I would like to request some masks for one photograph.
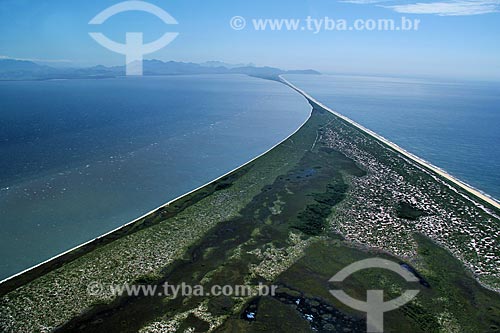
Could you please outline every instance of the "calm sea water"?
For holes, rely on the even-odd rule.
[[[326,105],[392,141],[409,151],[446,170],[451,174],[500,200],[500,83],[458,82],[442,82],[426,80],[372,77],[323,75],[319,76],[295,75],[287,75],[288,79]]]
[[[308,118],[310,107],[301,96],[280,83],[236,75],[157,77],[31,82],[0,82],[0,274],[0,280],[115,228],[162,204],[227,172],[268,149],[289,135]]]

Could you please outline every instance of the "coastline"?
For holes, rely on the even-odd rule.
[[[283,143],[295,134],[307,123],[311,116],[312,106],[309,105],[310,110],[307,118],[291,133],[283,139],[262,153],[258,155],[241,165],[220,176],[201,185],[196,188],[173,199],[126,223],[110,231],[56,255],[36,265],[30,267],[20,272],[1,280],[0,281],[0,288],[6,284],[22,276],[42,267],[54,262],[63,257],[83,249],[85,247],[99,246],[102,241],[109,237],[143,221],[146,218],[153,215],[159,211],[167,207],[173,203],[186,197],[209,185],[211,185],[231,175],[250,164]],[[85,251],[76,257],[87,253],[94,249],[92,248]],[[63,261],[62,265],[73,260]],[[0,296],[4,293],[0,290]]]
[[[311,116],[311,112],[303,123],[294,131],[285,138],[257,156],[228,172],[188,192],[183,194],[116,228],[110,231],[56,255],[40,263],[4,279],[0,280],[0,288],[13,281],[38,269],[43,269],[44,266],[48,266],[56,261],[61,260],[55,268],[50,268],[47,272],[63,265],[86,253],[115,239],[113,236],[122,232],[128,233],[128,229],[142,222],[147,218],[154,215],[163,209],[169,206],[176,201],[183,199],[205,187],[213,184],[231,175],[250,164],[287,140],[296,133],[307,123]],[[314,103],[373,138],[405,157],[416,163],[422,170],[430,175],[437,180],[439,180],[436,175],[441,177],[448,182],[443,182],[449,187],[482,209],[489,214],[498,217],[496,214],[479,202],[459,191],[449,183],[457,186],[462,190],[478,199],[483,201],[500,210],[500,203],[493,198],[452,176],[445,171],[416,156],[383,137],[359,124],[347,117],[335,111],[318,101],[313,97],[287,80],[281,74],[278,79],[274,80],[290,87],[310,102]],[[76,257],[67,259],[62,257],[76,255]],[[28,282],[34,280],[37,276],[28,280]],[[8,285],[7,289],[16,289],[9,287]],[[81,251],[83,253],[74,253]]]
[[[500,202],[483,191],[479,190],[451,175],[444,170],[402,148],[389,140],[365,127],[345,116],[333,110],[290,82],[281,75],[279,75],[280,80],[285,84],[302,95],[305,98],[313,102],[361,131],[377,140],[409,159],[416,163],[420,166],[433,172],[444,179],[475,197],[491,205],[496,209],[500,210]],[[476,202],[479,205],[490,214],[494,214],[486,207]]]
[[[221,318],[207,308],[199,309],[198,304],[213,304],[215,297],[207,296],[190,303],[189,298],[116,298],[107,292],[97,295],[89,294],[89,287],[97,281],[104,286],[124,283],[160,285],[166,281],[174,285],[184,282],[192,284],[221,285],[237,280],[252,284],[246,277],[264,279],[270,283],[296,286],[290,290],[312,296],[326,293],[323,282],[354,260],[378,256],[409,265],[429,279],[433,287],[422,290],[422,306],[401,314],[393,326],[398,329],[409,320],[424,331],[434,331],[443,325],[429,319],[435,318],[448,305],[467,303],[471,297],[480,302],[466,308],[473,317],[464,319],[461,311],[450,315],[460,321],[465,332],[473,325],[486,326],[495,321],[494,314],[482,316],[492,304],[500,304],[497,293],[483,285],[473,273],[475,268],[483,269],[493,286],[499,280],[494,266],[487,267],[470,260],[466,239],[454,238],[462,229],[450,222],[462,206],[472,209],[463,227],[478,226],[487,215],[471,202],[445,187],[440,177],[437,182],[424,170],[408,159],[309,100],[314,110],[306,123],[288,140],[230,175],[182,198],[121,232],[114,233],[114,239],[87,252],[54,270],[46,272],[36,269],[26,275],[34,280],[24,285],[25,275],[13,280],[21,287],[2,297],[0,325],[10,328],[9,332],[37,331],[40,326],[56,332],[88,332],[103,331],[120,333],[163,329],[163,324],[190,325],[196,320],[177,316],[195,312],[203,314],[204,325],[219,325],[224,331],[240,318],[242,308],[235,304],[228,310],[235,316]],[[393,207],[409,198],[420,198],[418,209],[427,204],[437,208],[435,224],[423,221],[420,227],[408,221],[411,210],[400,217],[392,210],[387,224],[374,234],[379,225],[378,202],[385,198],[383,207]],[[301,217],[295,215],[324,200],[329,208],[338,203],[334,215],[312,215]],[[450,242],[439,243],[442,237],[432,238],[441,222],[446,224],[441,236],[451,232]],[[370,279],[347,290],[352,294],[367,291]],[[480,240],[493,233],[478,229],[469,239]],[[344,193],[346,197],[336,197],[338,192]],[[282,317],[281,311],[270,317]],[[379,281],[380,275],[374,274],[375,281]],[[55,264],[69,258],[61,257]],[[14,286],[7,281],[6,288]]]

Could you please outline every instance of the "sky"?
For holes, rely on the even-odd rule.
[[[116,42],[125,43],[125,32],[143,32],[145,42],[152,42],[167,32],[179,32],[178,37],[166,47],[144,57],[150,59],[198,62],[215,60],[230,63],[251,63],[288,69],[315,69],[325,73],[341,73],[375,75],[425,76],[489,80],[500,80],[500,0],[272,0],[239,1],[235,0],[154,0],[148,1],[169,13],[179,24],[169,25],[150,13],[135,11],[123,12],[112,17],[100,25],[88,25],[89,21],[104,9],[121,1],[109,0],[0,0],[0,58],[37,60],[57,66],[123,65],[125,57],[101,46],[89,36],[89,32],[100,32]],[[356,19],[368,20],[393,19],[398,25],[403,18],[420,21],[418,30],[404,31],[332,30],[321,29],[313,31],[303,27],[308,16],[319,22],[327,17],[335,21],[344,20],[351,26]],[[257,19],[300,19],[302,29],[287,31],[256,30],[253,24]],[[230,24],[234,16],[242,16],[246,21],[245,29],[234,30]]]

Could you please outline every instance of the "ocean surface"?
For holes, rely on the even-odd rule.
[[[285,75],[291,82],[331,108],[379,134],[414,154],[445,170],[452,175],[495,198],[500,200],[500,83],[446,81],[376,77],[328,75]]]
[[[95,80],[66,80],[19,82],[0,82],[0,258],[0,280],[113,229],[237,167],[267,150],[292,133],[307,119],[311,108],[300,95],[280,83],[239,75],[122,78]]]

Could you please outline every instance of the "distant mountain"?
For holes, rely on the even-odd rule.
[[[103,66],[99,66],[88,68],[56,68],[45,65],[41,65],[31,61],[8,59],[0,59],[0,80],[36,80],[59,79],[102,77],[106,77],[115,76],[109,68]]]
[[[278,68],[270,67],[250,67],[242,67],[231,69],[229,73],[240,74],[245,74],[251,76],[267,79],[274,80],[279,80],[279,75],[284,74],[306,74],[317,75],[322,74],[312,69],[305,70],[283,70]]]
[[[9,59],[0,59],[0,79],[11,79],[9,78],[19,79],[36,77],[40,76],[41,77],[50,76],[55,70],[50,67],[36,64],[36,63],[29,61]]]
[[[288,74],[300,74],[313,75],[317,75],[321,74],[320,72],[310,69],[306,69],[308,70],[290,70],[285,73]]]
[[[256,67],[256,65],[251,63],[249,64],[230,64],[218,61],[206,61],[208,62],[200,63],[201,66],[206,67],[224,67],[230,69],[241,67]]]
[[[44,65],[40,65],[30,61],[25,61],[10,59],[0,59],[0,80],[33,80],[56,79],[87,78],[101,78],[121,76],[125,75],[125,66],[106,67],[101,65],[87,68],[56,68]],[[170,61],[166,62],[158,60],[144,60],[143,65],[144,75],[184,75],[207,74],[243,74],[271,79],[277,79],[279,74],[319,74],[319,72],[312,70],[298,70],[288,71],[277,68],[269,67],[261,67],[251,66],[233,67],[223,66],[226,64],[219,62],[212,62],[201,64]]]
[[[33,71],[45,68],[45,66],[39,65],[33,62],[29,61],[22,60],[6,59],[0,59],[1,68],[6,71]]]
[[[227,73],[228,69],[222,66],[218,67],[206,67],[199,64],[193,63],[176,62],[172,61],[164,62],[157,60],[146,60],[143,62],[144,74],[147,75],[171,75],[194,74],[220,74]]]

